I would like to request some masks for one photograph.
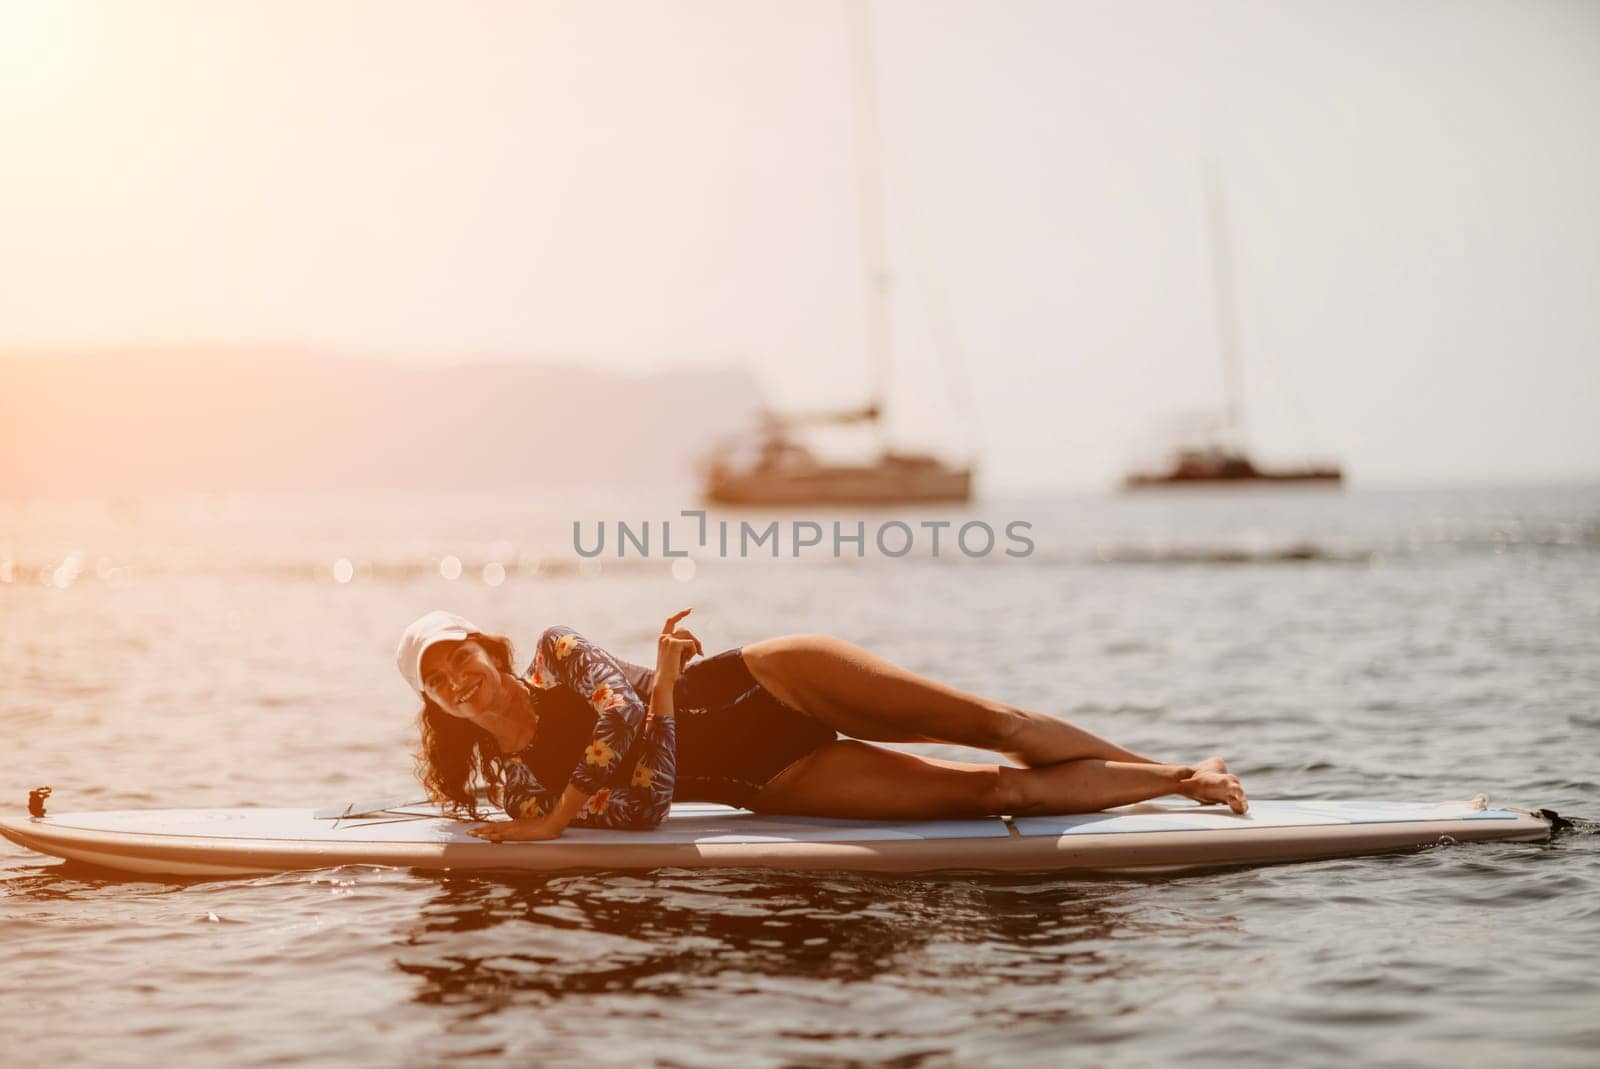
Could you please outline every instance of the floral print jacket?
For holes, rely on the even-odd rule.
[[[641,699],[615,658],[568,626],[550,626],[542,635],[533,661],[524,678],[535,690],[536,707],[540,705],[540,692],[565,687],[582,699],[597,716],[592,736],[570,777],[571,784],[590,797],[572,823],[582,826],[627,829],[654,829],[667,814],[673,793],[676,764],[675,718],[650,718]],[[529,765],[539,766],[535,753],[542,740],[538,729],[528,747],[505,762],[504,810],[514,818],[546,815],[567,783],[543,783]],[[624,782],[618,782],[626,768],[623,759],[638,742],[638,756]]]

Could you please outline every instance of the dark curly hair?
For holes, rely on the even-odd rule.
[[[489,800],[496,805],[503,804],[505,756],[492,736],[472,722],[449,714],[430,699],[424,697],[424,704],[418,715],[420,747],[414,754],[416,775],[431,801],[443,802],[445,814],[480,820],[478,785],[480,781],[486,787]],[[472,632],[470,636],[482,646],[492,663],[503,672],[513,674],[514,653],[510,640],[503,636]]]

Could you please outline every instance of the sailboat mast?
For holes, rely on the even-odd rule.
[[[1215,311],[1224,374],[1226,431],[1229,446],[1240,447],[1243,437],[1243,368],[1239,350],[1233,275],[1224,197],[1219,168],[1213,163],[1206,170],[1210,248],[1212,258]]]
[[[856,140],[856,164],[858,188],[859,235],[863,270],[863,290],[867,348],[871,369],[872,407],[881,412],[886,394],[891,341],[888,301],[890,280],[888,267],[885,200],[872,47],[871,11],[867,0],[849,0],[847,7],[853,63],[853,112]],[[883,435],[882,418],[874,420],[881,446]]]

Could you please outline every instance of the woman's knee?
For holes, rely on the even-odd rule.
[[[986,802],[988,813],[994,815],[1020,815],[1028,812],[1031,802],[1027,779],[1027,770],[998,765],[994,767],[992,776],[988,779]]]
[[[984,712],[976,720],[979,736],[972,744],[997,752],[1008,753],[1019,748],[1017,744],[1029,727],[1030,718],[1034,715],[1005,703],[984,701]]]
[[[1025,784],[1021,774],[1025,771],[1001,765],[967,765],[959,769],[941,768],[934,772],[923,768],[917,776],[908,774],[900,788],[893,792],[892,808],[909,811],[899,814],[903,817],[920,808],[928,817],[941,816],[946,819],[974,819],[1019,812],[1024,803]],[[850,740],[834,744],[839,747],[856,746],[872,749],[871,745]]]
[[[1006,766],[990,766],[962,773],[961,799],[950,816],[961,818],[974,818],[1013,814],[1019,811],[1023,803],[1023,786],[1015,773],[1022,771]]]

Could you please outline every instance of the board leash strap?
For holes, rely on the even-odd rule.
[[[397,815],[394,811],[432,805],[432,800],[424,798],[419,800],[391,799],[360,801],[341,806],[319,809],[312,814],[313,819],[326,820],[352,819],[356,818]],[[492,808],[497,808],[484,787],[480,786],[475,792],[476,800]],[[414,813],[400,813],[411,818],[419,815]]]
[[[354,802],[343,806],[320,809],[312,813],[313,819],[324,820],[332,820],[395,815],[394,811],[416,806],[429,805],[429,800],[386,799]]]

